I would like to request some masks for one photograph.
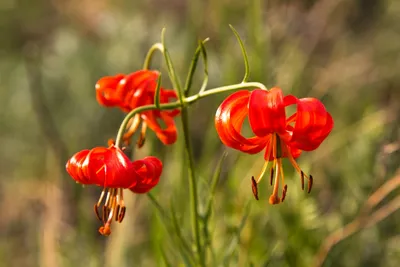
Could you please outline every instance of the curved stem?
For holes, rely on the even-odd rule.
[[[150,67],[150,65],[153,55],[156,51],[161,51],[159,52],[164,53],[164,48],[162,44],[160,43],[154,43],[156,44],[152,45],[147,54],[143,65],[143,69],[149,69]]]
[[[154,104],[155,105],[148,105],[139,107],[129,112],[124,119],[118,131],[115,146],[117,147],[121,147],[123,134],[128,124],[129,120],[137,114],[139,114],[145,111],[153,110],[157,109],[162,110],[168,110],[172,109],[181,108],[183,104],[179,101],[174,102],[162,104],[158,107]],[[252,88],[259,88],[264,90],[268,90],[262,83],[254,82],[250,82],[246,83],[240,83],[238,84],[219,87],[207,90],[186,98],[182,101],[187,104],[190,104],[202,98],[212,95],[225,92],[241,89]]]

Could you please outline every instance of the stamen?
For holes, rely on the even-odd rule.
[[[141,120],[140,115],[141,114],[137,114],[128,122],[127,129],[123,136],[123,141],[128,145],[130,144],[130,140],[132,136],[136,131],[139,126]]]
[[[259,200],[258,196],[258,192],[257,183],[254,178],[254,176],[252,176],[252,191],[254,196],[256,200]]]
[[[108,218],[108,208],[107,206],[103,206],[102,211],[102,222],[105,223],[106,221],[107,216]]]
[[[99,221],[102,221],[100,214],[98,210],[99,207],[96,203],[94,206],[94,210],[97,218],[98,218]]]
[[[145,141],[145,136],[147,128],[147,123],[143,122],[142,125],[141,131],[139,137],[139,138],[137,142],[137,147],[140,148],[144,145]]]
[[[120,206],[119,203],[116,207],[115,216],[115,221],[118,221],[120,209]]]
[[[287,185],[285,185],[283,189],[281,201],[283,202],[285,199],[287,191]]]
[[[310,193],[312,188],[313,183],[313,179],[312,175],[309,175],[308,184],[308,193]]]
[[[301,171],[301,187],[304,192],[304,173],[305,172]]]
[[[126,208],[124,205],[121,209],[119,216],[118,221],[121,223],[125,216]]]
[[[270,172],[270,185],[272,186],[273,183],[274,169],[275,168],[271,167]]]
[[[102,191],[97,203],[97,206],[100,206],[101,203],[104,197],[104,196],[106,189],[105,187]]]

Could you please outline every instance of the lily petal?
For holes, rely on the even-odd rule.
[[[117,106],[119,105],[121,100],[118,94],[116,89],[120,81],[124,78],[124,74],[118,74],[114,76],[108,76],[104,77],[99,80],[98,81],[95,86],[96,90],[96,98],[98,102],[102,105],[110,107]]]
[[[240,133],[242,128],[243,122],[249,111],[248,104],[250,92],[246,90],[242,90],[234,93],[224,100],[219,107],[216,113],[215,120],[215,126],[218,134],[222,142],[229,147],[251,154],[259,153],[265,146],[266,142],[265,138],[261,138],[256,136],[248,138],[246,138]]]
[[[297,114],[293,131],[292,139],[290,145],[297,148],[302,150],[309,151],[316,149],[330,133],[334,125],[333,120],[331,116],[326,110],[324,106],[318,99],[312,98],[302,98],[297,101]]]
[[[249,121],[252,129],[255,134],[260,137],[263,137],[275,132],[277,133],[281,133],[285,132],[286,121],[285,108],[283,98],[283,94],[280,88],[275,87],[267,91],[259,89],[252,91],[249,101]]]
[[[166,144],[171,144],[175,142],[177,138],[177,131],[174,120],[167,112],[163,111],[148,111],[141,114],[143,119],[147,124],[149,128],[153,130],[162,143]],[[162,127],[157,119],[160,119],[165,124],[166,128]]]
[[[162,162],[158,158],[149,156],[151,157],[146,157],[142,160],[137,160],[132,163],[132,167],[136,174],[138,178],[137,184],[129,189],[135,193],[146,193],[152,189],[152,188],[158,184],[162,170]]]

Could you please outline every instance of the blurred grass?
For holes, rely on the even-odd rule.
[[[2,214],[0,238],[0,266],[162,266],[162,248],[174,266],[178,266],[178,255],[159,217],[146,196],[127,194],[128,211],[124,223],[113,226],[113,233],[108,239],[97,235],[98,223],[91,209],[100,189],[75,185],[64,170],[64,165],[70,155],[81,149],[104,145],[107,139],[115,136],[123,115],[119,110],[100,108],[94,97],[94,83],[102,76],[135,71],[141,67],[147,50],[152,43],[159,41],[161,29],[167,27],[167,43],[180,77],[184,79],[198,40],[210,37],[207,47],[210,79],[209,87],[240,82],[244,72],[240,49],[227,24],[232,24],[239,32],[248,51],[252,81],[261,81],[269,87],[276,85],[299,97],[310,96],[320,98],[334,117],[335,127],[331,135],[319,149],[301,156],[299,162],[303,169],[315,176],[315,187],[310,195],[304,194],[289,162],[285,162],[288,194],[284,204],[270,207],[267,200],[271,191],[266,180],[259,187],[261,200],[256,202],[251,194],[250,177],[258,172],[264,162],[261,155],[244,155],[222,146],[213,127],[213,117],[218,106],[227,94],[199,101],[190,108],[191,130],[202,198],[206,199],[208,184],[223,150],[228,152],[218,185],[212,224],[213,241],[218,257],[225,252],[249,202],[251,207],[249,216],[241,235],[239,248],[234,251],[236,260],[228,266],[313,266],[315,256],[327,236],[356,218],[365,202],[376,189],[394,176],[399,167],[400,117],[400,2],[395,0],[246,1],[181,1],[91,1],[45,1],[7,0],[0,3],[0,30],[2,37],[0,44],[0,202]],[[324,266],[397,266],[400,261],[399,239],[400,217],[398,211],[378,224],[353,235],[336,245],[329,253]],[[150,154],[162,157],[165,167],[161,182],[154,192],[154,196],[169,209],[169,203],[173,202],[183,234],[189,238],[190,232],[186,169],[183,158],[183,139],[169,147],[163,147],[150,132],[148,141],[137,157]],[[202,69],[199,65],[194,84],[201,86]],[[397,188],[386,199],[392,199],[398,192]],[[152,66],[160,66],[161,56]]]

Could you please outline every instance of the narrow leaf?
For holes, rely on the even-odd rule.
[[[222,166],[222,164],[225,159],[227,155],[227,152],[224,152],[219,161],[214,172],[211,182],[210,193],[209,191],[209,196],[206,207],[205,215],[206,221],[210,217],[212,209],[212,206],[216,190],[218,182],[220,177]]]
[[[204,47],[204,43],[205,43],[210,39],[208,38],[204,39],[206,40],[200,41],[199,40],[199,44],[196,50],[192,60],[191,63],[184,88],[185,96],[188,96],[192,85],[193,79],[194,74],[196,70],[199,57],[202,52],[202,47]],[[208,76],[207,72],[205,72],[207,75]],[[207,62],[203,63],[206,64],[206,63]],[[204,55],[203,58],[204,60]]]
[[[171,267],[173,266],[168,259],[163,248],[164,247],[160,247],[161,253],[162,258],[164,263],[166,267]]]
[[[207,53],[204,45],[206,40],[208,40],[207,38],[205,41],[201,42],[200,43],[201,52],[203,60],[204,70],[204,76],[202,85],[200,90],[199,93],[200,94],[205,91],[208,83],[208,68]]]
[[[154,99],[154,102],[157,108],[159,109],[160,107],[160,99],[161,83],[161,72],[159,76],[158,76],[156,88]]]
[[[234,233],[230,243],[227,248],[225,252],[225,256],[223,262],[225,263],[229,263],[231,258],[232,258],[233,254],[237,248],[239,244],[240,240],[240,235],[244,227],[248,217],[250,210],[250,201],[246,206],[240,223],[236,229],[236,231]]]
[[[192,262],[194,261],[194,257],[192,253],[192,251],[189,245],[183,236],[181,230],[176,214],[172,201],[171,201],[170,205],[171,213],[171,221],[177,238],[182,249],[184,249],[185,252],[182,251],[181,253],[184,259],[186,259],[186,261],[190,261]],[[190,258],[191,259],[187,258],[187,254]]]
[[[250,71],[249,67],[248,58],[244,45],[240,37],[238,32],[236,30],[232,25],[229,25],[231,29],[235,35],[237,39],[241,49],[244,61],[245,67],[245,74],[243,79],[242,82],[247,82],[247,81],[249,77]]]
[[[165,63],[166,63],[169,76],[175,90],[177,90],[178,96],[181,103],[183,102],[183,95],[181,91],[181,86],[178,78],[175,72],[173,64],[166,45],[165,42],[165,34],[166,28],[163,28],[161,35],[162,44],[164,48],[164,55]]]

